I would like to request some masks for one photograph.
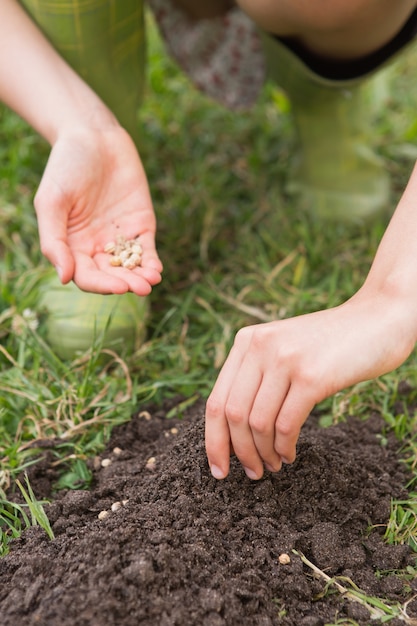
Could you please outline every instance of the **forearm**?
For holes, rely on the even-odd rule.
[[[98,97],[66,63],[44,37],[16,0],[1,0],[0,7],[0,99],[22,117],[48,141],[53,145],[59,133],[78,124],[115,124],[115,118]]]
[[[382,239],[376,254],[366,281],[355,297],[361,297],[378,299],[382,302],[381,315],[388,315],[388,309],[392,311],[398,323],[402,326],[410,346],[417,341],[417,164],[413,171],[408,184]]]

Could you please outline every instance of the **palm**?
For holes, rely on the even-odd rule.
[[[72,277],[81,289],[104,293],[122,293],[128,289],[144,296],[159,281],[162,268],[155,249],[154,239],[156,224],[146,178],[138,156],[131,140],[120,128],[109,132],[107,136],[93,132],[65,138],[54,146],[35,201],[38,218],[42,250],[54,265],[59,265],[64,274],[63,283]],[[108,255],[103,252],[104,245],[119,235],[129,238],[140,234],[144,251],[142,267],[133,271],[110,266]]]

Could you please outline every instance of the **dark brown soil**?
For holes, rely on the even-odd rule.
[[[209,475],[204,448],[203,403],[199,403],[181,420],[167,420],[163,410],[155,411],[150,419],[139,415],[114,431],[107,451],[102,457],[113,461],[108,467],[96,467],[93,490],[60,493],[46,509],[57,538],[51,542],[40,528],[30,529],[12,544],[10,554],[0,561],[0,626],[141,626],[316,626],[335,623],[380,624],[370,618],[367,608],[325,588],[325,581],[315,575],[292,550],[297,549],[328,575],[348,577],[367,593],[402,603],[417,592],[417,582],[406,582],[391,572],[416,563],[408,547],[385,545],[383,536],[390,512],[390,499],[404,497],[408,477],[405,466],[397,461],[398,442],[389,436],[387,444],[381,440],[382,421],[375,415],[364,422],[350,417],[349,422],[322,430],[313,415],[303,429],[296,462],[275,475],[267,474],[259,483],[248,480],[237,462],[233,462],[230,476],[219,483]],[[46,461],[31,473],[31,482],[38,497],[48,495],[53,475]],[[123,499],[129,501],[101,522],[97,515]],[[408,615],[417,615],[416,602],[408,604]],[[280,564],[279,555],[289,554],[291,563]]]

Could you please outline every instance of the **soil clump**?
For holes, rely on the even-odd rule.
[[[58,492],[45,508],[56,538],[51,542],[41,528],[30,528],[11,544],[10,553],[0,561],[0,626],[289,626],[322,626],[336,623],[379,624],[364,606],[329,588],[300,558],[301,553],[330,577],[343,576],[342,585],[349,578],[368,595],[382,597],[392,604],[403,603],[417,592],[417,583],[398,577],[395,572],[416,563],[408,545],[387,545],[383,538],[390,513],[391,499],[404,499],[409,478],[405,464],[398,461],[399,442],[391,435],[383,434],[383,421],[375,414],[364,421],[351,417],[345,422],[322,430],[313,414],[304,426],[298,446],[297,461],[276,474],[266,473],[261,481],[249,481],[236,459],[232,459],[230,476],[218,482],[209,473],[204,447],[203,402],[198,402],[180,419],[167,419],[168,408],[140,411],[129,422],[115,428],[102,458],[112,462],[94,464],[94,480],[90,490]],[[31,468],[29,479],[38,498],[51,496],[54,474],[46,451],[43,462]],[[407,614],[417,616],[417,601],[408,603]],[[405,623],[396,619],[389,622],[391,626]]]

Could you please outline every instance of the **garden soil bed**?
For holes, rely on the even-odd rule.
[[[404,498],[408,476],[405,465],[398,462],[398,441],[390,436],[382,438],[383,423],[377,415],[364,421],[351,417],[341,424],[320,430],[314,415],[306,423],[299,442],[297,461],[277,474],[268,473],[259,482],[250,481],[234,459],[229,478],[217,482],[209,474],[204,448],[203,402],[196,403],[180,420],[165,418],[169,408],[141,411],[130,422],[114,429],[107,449],[94,464],[94,480],[91,490],[59,492],[46,507],[56,538],[51,542],[40,528],[31,528],[11,544],[10,553],[0,561],[0,626],[317,626],[334,623],[367,625],[381,622],[372,620],[367,608],[326,587],[326,582],[299,558],[302,553],[327,575],[348,577],[366,593],[402,603],[417,592],[416,581],[405,581],[392,573],[416,562],[407,545],[389,546],[382,540],[390,512],[391,498]],[[37,497],[49,497],[55,476],[47,450],[43,461],[31,469],[30,480]],[[408,615],[417,615],[416,601],[407,604]],[[106,519],[98,519],[101,511],[108,511]],[[289,563],[281,563],[283,554],[289,555]],[[111,463],[103,468],[102,459],[110,459]],[[405,623],[396,619],[389,624]]]

